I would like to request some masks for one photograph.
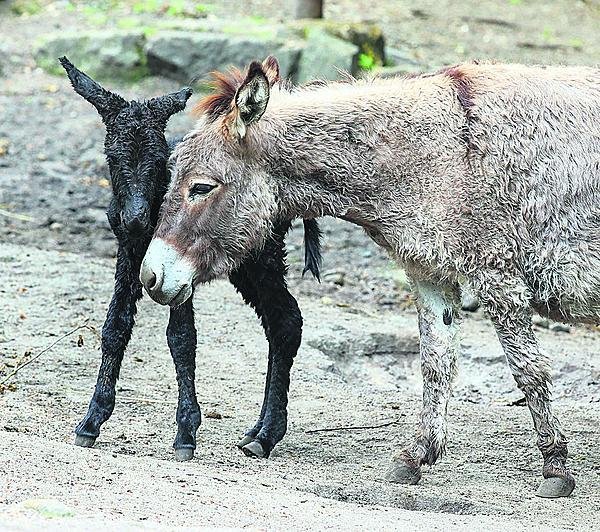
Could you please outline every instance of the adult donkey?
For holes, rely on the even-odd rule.
[[[544,461],[540,497],[568,496],[576,485],[567,465],[567,441],[551,408],[550,369],[532,330],[531,309],[562,322],[600,322],[600,70],[588,68],[532,67],[496,64],[463,64],[431,74],[395,79],[312,85],[297,89],[270,87],[264,65],[253,61],[227,106],[212,109],[213,99],[200,104],[201,120],[174,152],[174,178],[164,204],[158,226],[141,268],[143,280],[160,270],[160,282],[148,287],[155,298],[190,291],[192,284],[208,281],[235,268],[247,253],[270,237],[273,219],[330,215],[359,224],[409,272],[417,297],[424,385],[422,418],[415,441],[400,452],[388,474],[390,481],[418,483],[422,464],[433,464],[444,451],[446,439],[446,409],[455,370],[457,319],[457,280],[464,277],[478,294],[495,327],[517,385],[527,398]]]
[[[137,301],[142,297],[142,286],[139,280],[140,263],[149,244],[169,178],[167,161],[174,143],[168,144],[164,132],[168,120],[173,114],[183,110],[192,92],[190,88],[142,102],[127,101],[118,95],[105,89],[63,57],[59,60],[67,72],[75,90],[97,109],[106,127],[105,150],[110,170],[113,195],[107,213],[110,225],[118,241],[115,287],[102,332],[102,360],[94,393],[87,413],[75,430],[77,445],[88,447],[94,445],[102,424],[111,416],[115,403],[115,387],[123,357],[133,329]],[[287,389],[291,364],[300,344],[302,319],[297,303],[286,287],[285,275],[286,271],[284,237],[290,226],[290,221],[280,221],[263,250],[251,252],[238,268],[230,273],[231,282],[261,318],[269,344],[269,361],[263,406],[258,420],[239,445],[247,455],[266,455],[285,433],[287,396],[280,390]],[[175,366],[179,390],[179,397],[176,417],[178,428],[174,444],[175,458],[180,461],[192,459],[196,443],[196,434],[201,418],[195,390],[195,368],[196,334],[191,297],[182,304],[172,306],[167,329],[167,340]],[[316,220],[305,220],[306,268],[318,278],[320,259],[319,229]],[[265,443],[264,447],[253,442],[258,435]]]

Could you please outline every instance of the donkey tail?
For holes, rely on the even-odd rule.
[[[320,283],[320,269],[322,264],[321,245],[321,239],[322,233],[316,219],[303,219],[304,227],[305,262],[305,266],[302,273],[303,277],[308,270]]]

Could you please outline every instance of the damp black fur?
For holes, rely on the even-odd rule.
[[[110,170],[113,195],[107,211],[108,220],[118,242],[118,249],[114,290],[102,331],[102,358],[94,393],[85,416],[76,428],[76,443],[83,446],[92,446],[99,434],[101,425],[111,416],[115,403],[115,388],[124,354],[134,326],[138,300],[142,297],[142,286],[139,280],[141,263],[150,242],[169,179],[167,164],[169,155],[179,139],[166,140],[164,132],[169,116],[183,109],[192,91],[188,89],[142,102],[128,101],[105,89],[63,57],[59,60],[67,72],[75,91],[95,106],[106,126],[105,152]],[[291,366],[301,341],[302,318],[296,301],[287,289],[285,278],[287,271],[284,240],[291,223],[283,222],[276,227],[272,238],[262,251],[248,257],[231,276],[231,281],[247,303],[253,307],[262,322],[269,345],[268,368],[263,406],[258,421],[246,434],[244,452],[267,457],[275,445],[284,436],[287,425],[287,394]],[[174,445],[177,459],[190,459],[196,446],[196,432],[202,420],[195,389],[195,358],[197,341],[191,297],[185,304],[170,310],[167,340],[175,366],[179,390],[176,418],[178,427]],[[318,278],[320,262],[320,233],[316,220],[305,222],[306,268]],[[249,448],[261,450],[251,453]]]

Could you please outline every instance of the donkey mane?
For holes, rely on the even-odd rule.
[[[193,114],[197,116],[204,115],[208,117],[209,121],[214,122],[218,117],[227,113],[239,87],[241,86],[245,78],[245,73],[235,67],[231,67],[227,72],[222,72],[214,71],[210,73],[212,80],[208,83],[214,92],[201,99],[196,105],[193,110]]]

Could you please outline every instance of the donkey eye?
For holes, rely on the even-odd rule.
[[[197,195],[205,195],[209,193],[216,188],[216,185],[209,184],[203,183],[196,183],[190,188],[189,193],[190,196]]]

